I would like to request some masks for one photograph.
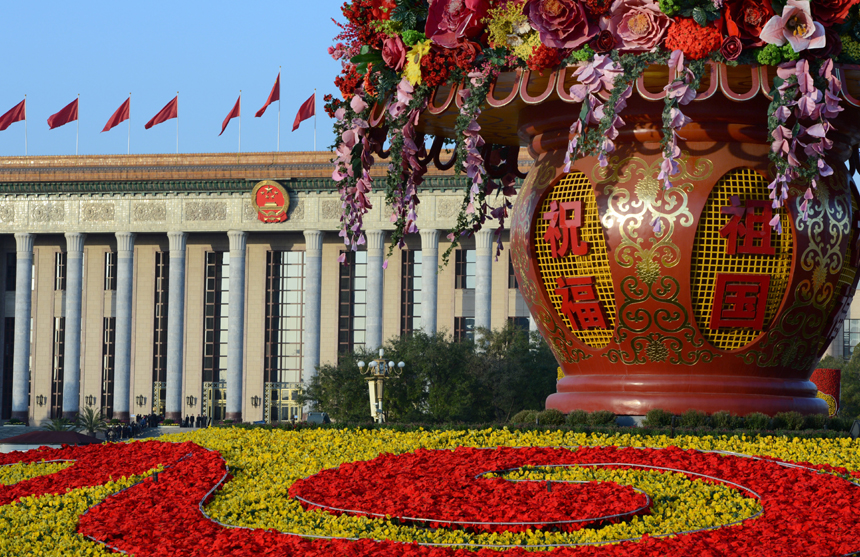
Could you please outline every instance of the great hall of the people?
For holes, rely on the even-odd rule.
[[[491,229],[465,240],[444,268],[436,272],[463,199],[463,179],[431,168],[420,190],[419,233],[406,237],[407,248],[388,253],[391,225],[382,192],[372,194],[373,208],[364,220],[368,243],[349,255],[345,266],[337,261],[345,246],[340,235],[341,200],[331,176],[330,152],[295,152],[285,153],[209,154],[0,158],[0,292],[0,335],[2,339],[0,415],[39,424],[90,407],[118,420],[154,412],[174,419],[199,415],[250,422],[288,420],[298,416],[297,392],[320,364],[335,363],[339,353],[381,346],[389,338],[416,330],[448,332],[458,338],[470,336],[474,327],[502,327],[508,320],[529,328],[529,313],[517,289],[507,250],[496,260]],[[285,194],[286,221],[263,223],[253,191],[266,180]],[[375,166],[382,191],[385,163]]]

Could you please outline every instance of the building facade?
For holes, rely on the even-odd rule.
[[[469,336],[474,327],[501,327],[509,320],[529,327],[529,313],[518,291],[506,249],[496,261],[492,230],[480,232],[452,254],[450,264],[437,271],[462,199],[462,179],[432,169],[420,191],[419,232],[406,238],[407,249],[388,252],[390,224],[383,193],[372,194],[373,208],[365,220],[367,243],[359,252],[346,252],[347,266],[337,262],[345,247],[339,235],[341,202],[332,180],[329,152],[233,154],[0,158],[0,306],[0,334],[2,338],[0,418],[18,417],[37,424],[58,416],[72,416],[87,405],[119,419],[154,412],[174,419],[198,415],[247,421],[279,421],[299,416],[296,394],[318,365],[337,361],[338,354],[362,347],[377,348],[389,338],[421,329]],[[265,179],[280,185],[290,201],[284,222],[261,222],[252,190]]]

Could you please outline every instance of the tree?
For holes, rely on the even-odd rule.
[[[90,435],[94,435],[97,432],[106,430],[108,426],[100,411],[96,412],[93,408],[87,406],[76,416],[76,426],[81,429],[86,430]]]
[[[479,331],[479,344],[466,340],[456,343],[448,333],[426,334],[420,331],[408,336],[392,339],[385,345],[385,359],[394,362],[404,361],[406,365],[401,376],[386,382],[383,404],[389,421],[410,422],[463,422],[476,423],[505,420],[511,415],[525,408],[542,408],[546,397],[554,392],[557,363],[542,338],[536,334],[531,335],[511,324],[498,331]],[[354,354],[342,354],[337,365],[320,366],[318,373],[311,381],[303,398],[336,421],[370,421],[370,408],[366,379],[358,372],[357,361],[373,361],[379,354],[360,351]]]
[[[78,429],[74,422],[73,422],[65,418],[59,417],[51,420],[51,421],[45,428],[49,431],[75,431]]]

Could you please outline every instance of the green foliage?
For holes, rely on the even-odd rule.
[[[584,425],[588,423],[588,413],[583,410],[574,410],[566,416],[566,423],[571,426]]]
[[[571,51],[569,56],[566,62],[571,65],[576,62],[585,61],[591,60],[594,56],[595,52],[590,46],[586,44],[582,48]]]
[[[842,432],[849,431],[852,424],[853,424],[853,420],[838,417],[828,418],[826,422],[826,428],[831,431]]]
[[[670,426],[672,422],[673,414],[670,412],[660,409],[652,409],[647,412],[645,420],[642,423],[643,427],[657,428]]]
[[[398,4],[392,12],[390,19],[394,22],[400,23],[405,30],[417,30],[424,29],[428,8],[428,3],[424,0],[399,0]]]
[[[426,40],[426,35],[422,32],[415,30],[407,30],[403,32],[402,37],[404,43],[409,46],[413,46],[418,43]]]
[[[824,429],[827,422],[827,416],[822,414],[813,414],[804,416],[803,429]]]
[[[589,425],[607,425],[615,423],[616,415],[610,411],[602,410],[597,411],[593,412],[588,415],[588,421]]]
[[[471,341],[455,342],[450,335],[439,333],[431,336],[419,331],[410,336],[390,340],[385,347],[385,360],[402,361],[406,364],[401,377],[387,381],[383,397],[383,407],[389,422],[457,422],[480,423],[505,421],[525,408],[542,408],[546,397],[555,392],[555,384],[557,363],[542,338],[536,333],[532,335],[510,324],[503,329],[496,331],[481,330],[481,350]],[[367,383],[357,367],[357,361],[371,362],[378,354],[362,351],[351,354],[342,354],[337,365],[323,365],[310,383],[303,399],[330,416],[334,422],[370,422],[370,409]]]
[[[78,428],[75,423],[65,418],[59,417],[51,420],[51,421],[45,428],[46,430],[51,431],[76,431]]]
[[[718,411],[711,415],[711,426],[716,429],[734,429],[742,426],[743,420],[741,417],[734,415],[727,411]]]
[[[538,411],[534,410],[522,410],[513,416],[510,420],[511,423],[516,424],[535,424]]]
[[[680,415],[678,426],[685,428],[690,428],[703,427],[708,425],[708,416],[704,412],[692,409],[690,409]]]
[[[659,7],[663,13],[670,17],[678,15],[694,19],[699,25],[704,26],[710,22],[719,19],[720,15],[720,9],[716,7],[714,3],[708,0],[658,0]]]
[[[753,431],[767,430],[770,426],[771,418],[767,415],[759,412],[755,412],[745,416],[745,430]]]
[[[537,414],[537,421],[539,425],[564,425],[566,422],[566,417],[562,412],[556,409],[547,409]]]
[[[798,412],[792,411],[790,412],[781,412],[776,414],[773,419],[773,429],[798,430],[803,429],[804,421],[804,416]]]
[[[768,44],[761,49],[757,49],[756,59],[759,64],[764,65],[777,65],[783,61],[782,49],[778,46],[774,44]]]
[[[87,431],[88,434],[93,435],[97,432],[107,430],[107,423],[101,414],[91,407],[87,405],[76,417],[76,426],[81,429]]]

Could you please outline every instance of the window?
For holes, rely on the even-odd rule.
[[[116,253],[112,252],[106,252],[105,255],[104,288],[105,291],[116,291]]]
[[[227,364],[229,305],[229,252],[206,252],[206,263],[204,331],[203,382],[218,382],[222,380],[222,372],[226,372]]]
[[[363,346],[365,342],[366,321],[367,251],[356,252],[348,251],[346,255],[346,262],[340,265],[339,294],[338,353],[350,353],[357,347]]]
[[[845,319],[843,325],[843,358],[846,360],[850,360],[852,356],[854,349],[860,342],[860,319]]]
[[[508,317],[508,322],[511,323],[518,328],[524,331],[529,332],[529,317]]]
[[[3,411],[0,418],[5,419],[11,419],[13,378],[14,341],[15,331],[15,321],[14,317],[5,317],[3,357],[3,367],[4,371],[2,385],[2,407]]]
[[[455,317],[454,336],[454,341],[461,341],[465,339],[474,340],[474,318],[468,317]]]
[[[115,349],[115,335],[116,319],[113,317],[105,317],[103,327],[103,350],[101,404],[102,415],[106,418],[113,418],[114,373]]]
[[[169,252],[158,251],[155,255],[154,325],[153,338],[153,364],[152,375],[153,387],[152,402],[153,410],[158,414],[164,414],[164,408],[166,376],[167,325],[169,257]]]
[[[423,272],[421,251],[415,250],[402,250],[401,280],[401,318],[400,333],[402,337],[410,335],[419,328],[422,314],[421,309],[422,274]]]
[[[304,288],[303,284],[305,256],[304,251],[270,251],[267,255],[265,343],[264,378],[265,383],[300,382],[302,370]]]
[[[54,291],[64,291],[66,283],[66,252],[55,252],[55,274]]]
[[[52,376],[51,399],[51,419],[62,417],[63,395],[64,348],[65,326],[65,318],[54,318],[54,334]]]
[[[518,285],[517,280],[512,261],[512,257],[509,249],[509,254],[508,259],[509,263],[508,268],[508,289],[518,289]]]
[[[476,282],[476,254],[475,250],[464,250],[460,249],[455,251],[455,289],[474,289]]]
[[[5,289],[7,292],[16,290],[17,260],[17,253],[11,252],[6,254],[6,272]]]

